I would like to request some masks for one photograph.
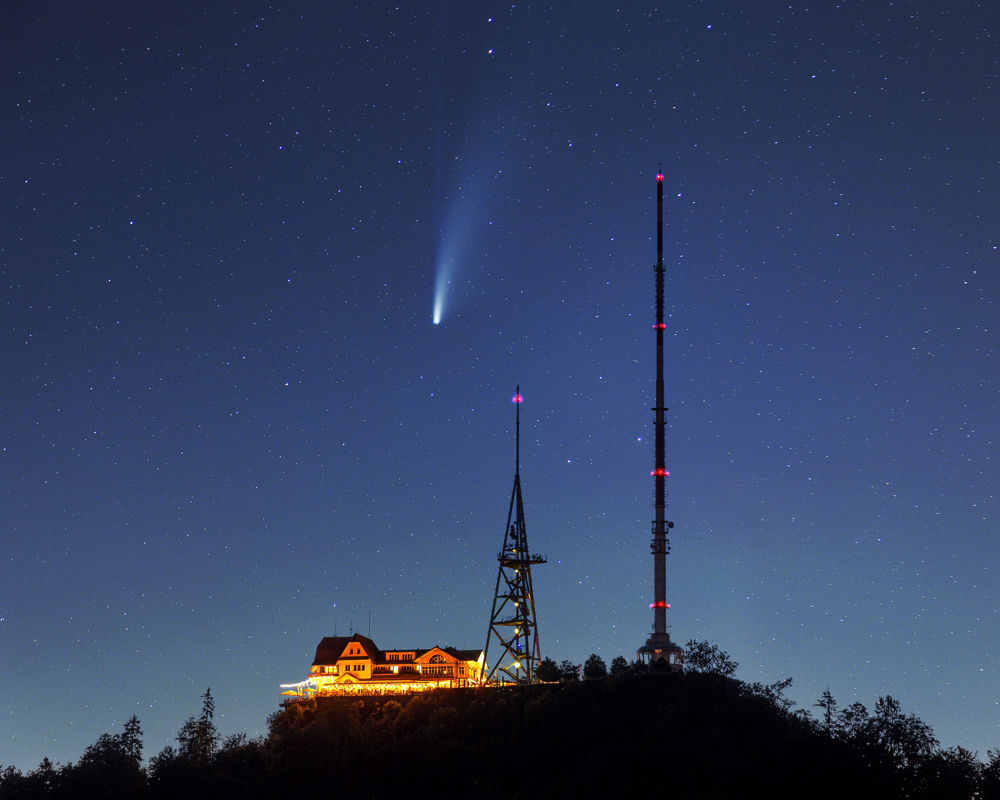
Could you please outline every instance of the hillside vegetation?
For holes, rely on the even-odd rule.
[[[544,664],[556,682],[528,687],[481,690],[445,690],[412,696],[322,699],[296,704],[270,717],[268,737],[253,741],[239,734],[220,741],[213,722],[214,700],[206,691],[201,714],[182,725],[175,747],[167,747],[143,766],[141,732],[134,716],[119,735],[105,734],[76,763],[58,767],[45,761],[34,771],[0,770],[0,798],[175,798],[179,797],[258,798],[313,796],[398,797],[424,791],[457,792],[480,798],[591,797],[638,790],[703,800],[751,795],[800,798],[901,797],[1000,799],[1000,752],[990,751],[986,765],[964,748],[941,750],[930,728],[886,695],[871,712],[859,703],[841,709],[828,691],[816,702],[817,716],[795,708],[783,695],[791,680],[768,685],[744,683],[731,677],[736,666],[724,652],[707,643],[689,642],[687,673],[651,670],[615,658],[610,676],[598,657],[589,658],[581,681],[573,664]]]

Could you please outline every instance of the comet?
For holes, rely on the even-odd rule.
[[[456,158],[457,167],[452,188],[446,198],[447,205],[437,247],[432,310],[433,325],[440,325],[449,314],[454,314],[456,305],[462,297],[468,295],[468,287],[473,281],[471,274],[477,262],[481,263],[482,256],[493,236],[489,211],[495,206],[504,170],[495,164],[497,151],[503,149],[494,146],[478,148],[479,156]]]
[[[468,245],[464,244],[470,237],[469,215],[474,211],[476,203],[470,203],[460,196],[453,198],[439,245],[436,263],[432,315],[433,325],[440,325],[456,300],[453,296],[453,284],[460,262],[468,260]]]
[[[455,258],[445,256],[438,260],[434,289],[433,308],[433,325],[440,325],[445,313],[446,303],[453,273]]]

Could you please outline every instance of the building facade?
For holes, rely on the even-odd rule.
[[[372,640],[359,634],[348,637],[324,637],[319,644],[307,679],[295,684],[282,685],[283,705],[317,697],[332,696],[406,694],[438,688],[476,687],[481,685],[485,671],[484,653],[480,650],[458,650],[454,648],[436,646],[428,649],[380,650]]]

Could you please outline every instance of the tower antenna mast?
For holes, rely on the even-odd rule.
[[[655,451],[654,486],[655,518],[653,522],[651,549],[654,559],[654,601],[650,604],[654,613],[653,632],[646,642],[637,652],[637,660],[649,664],[664,660],[671,669],[680,670],[683,664],[683,650],[671,640],[666,628],[666,612],[669,606],[666,600],[666,555],[671,551],[666,532],[675,525],[665,519],[667,471],[665,461],[666,408],[664,397],[664,367],[663,356],[665,323],[664,318],[663,215],[663,190],[664,176],[661,168],[657,174],[657,260],[655,268],[656,294],[656,404],[654,408]]]

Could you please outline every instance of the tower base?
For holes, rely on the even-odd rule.
[[[680,672],[683,668],[684,658],[684,652],[682,648],[671,641],[669,634],[654,632],[643,646],[637,651],[636,661],[652,666],[656,662],[663,662],[672,671]]]

